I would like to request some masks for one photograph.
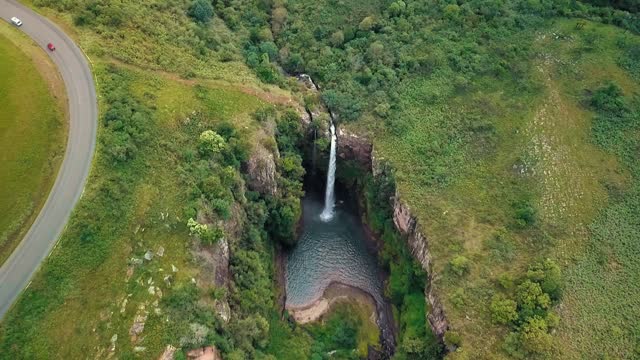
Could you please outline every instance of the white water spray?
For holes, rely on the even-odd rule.
[[[334,124],[332,122],[330,127],[331,131],[331,135],[330,158],[328,170],[327,175],[327,180],[325,196],[325,205],[320,217],[324,222],[329,221],[333,218],[334,214],[335,199],[334,198],[335,173],[336,169],[336,144],[337,138]]]

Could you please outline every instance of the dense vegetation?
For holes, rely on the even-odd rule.
[[[34,0],[34,5],[75,30],[80,44],[95,61],[102,108],[98,155],[89,185],[59,245],[0,328],[0,348],[3,356],[19,358],[59,358],[105,357],[114,350],[119,357],[157,356],[168,343],[183,349],[215,344],[227,359],[325,359],[332,352],[352,359],[364,321],[340,308],[321,325],[297,326],[277,310],[273,258],[276,245],[292,245],[300,207],[302,169],[300,121],[293,110],[267,105],[264,101],[290,103],[290,95],[263,83],[297,89],[284,73],[310,73],[321,86],[323,102],[336,113],[342,127],[368,134],[387,166],[381,177],[356,176],[364,197],[367,221],[382,240],[381,263],[390,275],[386,289],[399,327],[397,359],[437,358],[443,351],[426,322],[425,274],[413,260],[403,239],[394,231],[389,200],[396,186],[428,237],[433,260],[432,288],[444,305],[450,329],[444,337],[452,358],[632,358],[638,354],[637,300],[640,296],[636,239],[638,199],[637,141],[640,81],[640,21],[633,2],[617,1],[614,9],[599,1],[385,1],[218,1],[192,0],[126,1],[89,0],[73,1]],[[276,156],[278,194],[250,192],[243,170],[257,143]],[[228,245],[230,277],[226,286],[211,280],[208,260]],[[142,337],[132,335],[132,323],[146,318]],[[161,246],[166,254],[142,261],[143,256]],[[314,106],[312,97],[303,99],[308,107]],[[225,303],[233,315],[225,320]]]
[[[609,170],[615,161],[585,135],[591,124],[577,85],[591,87],[609,77],[624,81],[629,92],[635,91],[624,73],[637,77],[637,37],[640,21],[632,2],[616,2],[615,9],[596,2],[557,1],[375,2],[337,1],[256,2],[248,1],[217,5],[226,12],[240,15],[251,35],[244,47],[247,62],[263,81],[284,85],[274,66],[279,66],[289,73],[309,73],[321,87],[323,100],[338,116],[342,126],[370,134],[380,155],[394,167],[401,196],[411,207],[429,237],[434,257],[435,287],[445,303],[451,329],[444,340],[460,348],[451,357],[491,354],[506,357],[577,357],[627,352],[634,328],[625,322],[618,338],[601,337],[601,344],[624,343],[625,351],[596,350],[597,345],[582,353],[577,347],[561,347],[550,334],[558,332],[565,343],[580,326],[564,327],[551,309],[563,300],[558,286],[551,294],[542,284],[547,270],[560,277],[560,265],[571,273],[576,256],[594,256],[587,244],[590,223],[610,197],[601,183],[619,183],[619,176]],[[572,281],[567,301],[577,302]],[[589,176],[588,171],[597,172],[597,179]],[[614,24],[618,29],[597,24]]]
[[[3,80],[0,86],[0,97],[3,109],[0,115],[0,159],[0,233],[0,264],[2,264],[24,235],[42,207],[53,184],[64,149],[64,134],[65,124],[62,101],[55,101],[63,82],[56,76],[53,65],[42,51],[26,37],[7,24],[0,24],[0,75]]]

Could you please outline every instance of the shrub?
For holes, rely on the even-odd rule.
[[[553,341],[552,337],[548,332],[548,328],[547,324],[543,318],[536,316],[528,319],[521,329],[521,340],[523,348],[528,351],[535,354],[544,354],[549,352],[552,348]]]
[[[518,316],[517,309],[517,303],[512,300],[500,295],[497,295],[493,297],[490,308],[491,310],[491,315],[493,322],[500,324],[507,324],[517,320]]]
[[[622,90],[616,83],[610,83],[609,84],[597,89],[593,94],[590,100],[590,105],[597,111],[614,115],[619,116],[628,111],[628,109],[624,101]]]
[[[225,139],[213,130],[206,130],[200,134],[200,142],[199,146],[200,150],[203,154],[217,154],[221,152],[225,148],[226,144]]]
[[[448,346],[452,346],[459,347],[462,343],[462,338],[458,332],[451,330],[449,330],[445,333],[444,338],[445,344]]]
[[[517,225],[521,227],[525,227],[530,226],[534,224],[536,220],[536,210],[530,201],[531,200],[522,200],[513,204],[515,214],[514,215]]]
[[[449,262],[451,269],[456,275],[461,276],[468,272],[469,270],[469,260],[465,257],[461,255],[457,255]]]
[[[547,259],[531,266],[527,272],[527,278],[530,280],[540,284],[542,291],[548,294],[554,300],[558,300],[561,295],[562,280],[560,267],[551,259]]]
[[[260,122],[265,122],[273,120],[275,120],[277,114],[276,109],[272,106],[266,106],[264,107],[259,109],[254,112],[253,115],[254,119],[255,119]]]
[[[545,313],[543,312],[549,308],[551,301],[549,295],[543,292],[539,284],[526,279],[524,282],[517,287],[516,293],[517,301],[520,311],[521,316],[524,318],[537,314]]]

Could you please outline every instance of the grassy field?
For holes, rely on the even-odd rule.
[[[150,311],[155,297],[148,293],[146,279],[151,278],[158,284],[163,283],[163,276],[175,266],[180,270],[172,276],[174,284],[189,284],[191,277],[198,277],[200,269],[192,260],[191,247],[183,213],[188,190],[179,164],[183,148],[191,147],[196,141],[199,127],[214,126],[222,121],[232,121],[237,127],[252,126],[251,112],[263,103],[257,98],[238,91],[205,88],[207,96],[198,98],[196,88],[167,78],[142,72],[118,69],[100,63],[94,70],[104,93],[115,93],[123,89],[151,113],[143,128],[149,138],[132,159],[124,163],[113,163],[107,138],[109,130],[102,129],[96,164],[84,196],[58,246],[28,290],[0,327],[0,343],[4,354],[14,353],[27,358],[81,358],[89,354],[98,357],[105,355],[113,334],[119,334],[118,353],[123,357],[133,356],[133,344],[129,340],[128,332],[140,304],[146,304]],[[159,354],[170,340],[171,326],[162,316],[151,315],[145,326],[144,354]],[[126,273],[131,257],[141,258],[147,249],[157,250],[161,246],[165,248],[165,254],[137,270],[128,282]],[[123,313],[119,311],[125,298],[129,304]]]
[[[637,266],[633,243],[635,182],[623,157],[595,143],[592,134],[593,111],[585,104],[589,92],[611,81],[620,85],[629,99],[637,96],[640,86],[620,65],[625,56],[623,41],[638,44],[638,38],[613,27],[590,23],[580,30],[576,29],[576,21],[560,20],[522,40],[534,43],[526,88],[517,88],[511,83],[496,83],[494,79],[480,80],[479,90],[457,96],[445,73],[428,79],[417,78],[405,84],[400,93],[402,112],[395,115],[402,128],[411,129],[395,136],[377,132],[377,124],[360,124],[372,132],[380,156],[389,160],[397,169],[396,177],[401,195],[416,214],[430,241],[437,277],[434,284],[444,301],[451,329],[462,334],[464,352],[453,354],[464,358],[464,354],[508,355],[501,351],[505,328],[492,323],[488,306],[494,294],[508,292],[500,284],[505,277],[518,280],[533,261],[548,257],[557,261],[566,273],[565,296],[555,310],[562,316],[552,356],[571,359],[604,357],[633,358],[638,330],[635,322],[638,297],[634,279]],[[535,225],[525,228],[517,226],[514,205],[524,201],[535,209]],[[460,254],[470,260],[469,273],[461,277],[451,271],[451,260]],[[626,189],[616,195],[610,189]],[[447,102],[431,101],[439,98],[447,98]]]
[[[289,102],[286,92],[262,87],[240,60],[239,50],[228,49],[237,60],[219,61],[214,49],[197,49],[196,27],[186,15],[187,2],[170,6],[180,14],[180,18],[154,8],[152,2],[127,4],[127,11],[142,12],[137,21],[144,21],[148,29],[164,31],[161,22],[170,23],[173,30],[171,37],[156,32],[144,34],[140,23],[119,27],[115,33],[109,30],[110,25],[79,27],[72,25],[74,11],[56,12],[63,9],[38,8],[61,24],[87,52],[93,61],[97,81],[101,113],[95,163],[82,198],[75,210],[58,246],[35,276],[31,285],[0,324],[0,359],[8,356],[33,359],[107,357],[113,338],[119,358],[158,357],[167,344],[181,346],[180,333],[184,334],[185,321],[193,320],[191,311],[200,311],[182,304],[177,311],[172,308],[172,300],[196,290],[190,280],[206,281],[207,277],[193,252],[193,240],[186,227],[194,187],[191,161],[197,153],[198,137],[201,131],[228,122],[249,141],[260,126],[250,114],[268,102]],[[129,330],[142,305],[149,313],[142,339],[138,342],[130,341]],[[147,250],[157,251],[161,245],[165,250],[164,255],[133,269],[131,258],[141,259]],[[218,21],[205,29],[219,35],[231,36],[222,23]],[[203,323],[213,316],[209,308],[198,313]],[[164,294],[149,294],[149,278]],[[163,280],[171,274],[171,285],[176,288],[175,294]],[[235,44],[235,38],[226,38],[225,43]],[[34,96],[22,92],[22,99]],[[166,322],[168,314],[176,321]],[[210,294],[204,292],[203,297],[210,300]],[[123,45],[122,37],[129,39]]]
[[[65,94],[62,81],[55,67],[44,52],[25,36],[5,23],[0,23],[0,76],[3,80],[0,84],[0,99],[2,99],[2,111],[0,115],[0,192],[0,242],[0,264],[2,264],[22,238],[42,207],[55,178],[63,154],[66,135],[65,106]]]

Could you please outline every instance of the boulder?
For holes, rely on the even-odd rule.
[[[158,360],[174,360],[177,349],[173,346],[171,345],[167,345],[164,351]]]

